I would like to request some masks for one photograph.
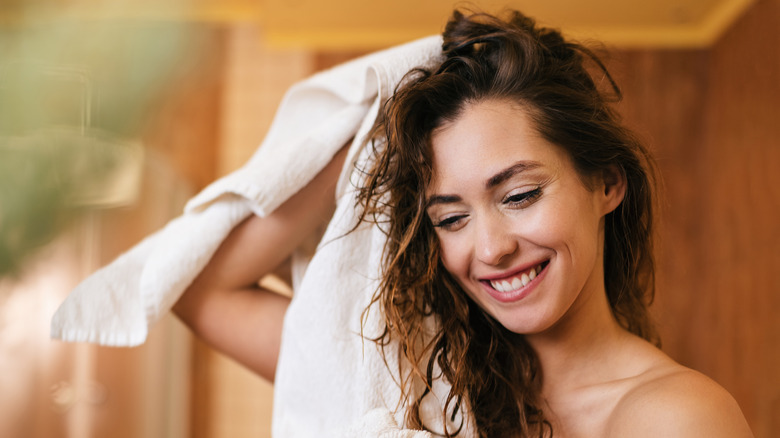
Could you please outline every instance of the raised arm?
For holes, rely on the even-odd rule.
[[[317,226],[331,217],[335,208],[335,186],[346,155],[347,148],[343,148],[326,167],[311,182],[264,219],[253,215],[237,226],[223,242],[207,265],[174,306],[173,311],[204,342],[246,366],[269,381],[273,380],[278,357],[283,317],[289,303],[289,298],[259,287],[258,280],[275,269]]]

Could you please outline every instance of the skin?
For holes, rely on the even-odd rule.
[[[306,186],[266,217],[251,216],[236,227],[223,242],[207,265],[174,305],[174,313],[200,338],[207,344],[237,361],[269,381],[273,381],[278,360],[283,318],[289,304],[290,298],[260,287],[257,282],[264,276],[272,272],[321,224],[329,220],[335,209],[335,186],[348,149],[343,148],[326,167]]]
[[[441,126],[432,136],[434,178],[428,194],[428,214],[440,238],[442,263],[474,301],[511,331],[524,334],[539,356],[543,377],[542,397],[556,437],[752,437],[751,433],[737,404],[725,390],[708,378],[676,363],[657,348],[622,329],[612,315],[605,292],[603,266],[604,216],[618,207],[625,193],[625,180],[617,170],[587,179],[578,174],[565,150],[542,139],[521,107],[507,101],[488,100],[467,104],[456,119]],[[525,286],[511,293],[494,289],[496,282],[510,282],[535,267],[544,268]]]

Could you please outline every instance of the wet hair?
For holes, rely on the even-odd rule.
[[[565,40],[559,31],[538,27],[532,18],[510,11],[504,19],[481,13],[465,13],[455,10],[443,33],[443,62],[431,70],[411,70],[382,109],[371,140],[373,158],[358,197],[364,220],[375,221],[387,234],[380,284],[371,304],[380,306],[385,329],[376,339],[386,360],[392,348],[399,357],[400,382],[407,427],[428,429],[420,416],[421,404],[436,379],[442,378],[451,387],[441,412],[445,430],[437,432],[449,437],[457,435],[461,427],[448,430],[447,421],[468,414],[480,437],[552,436],[552,427],[544,413],[540,393],[542,378],[538,357],[522,335],[510,332],[473,302],[441,264],[437,235],[426,213],[426,193],[433,176],[431,135],[439,126],[456,120],[467,105],[491,99],[514,102],[524,109],[543,138],[567,151],[583,183],[619,171],[627,181],[623,202],[605,217],[604,266],[606,294],[614,316],[623,328],[641,337],[659,343],[647,309],[654,295],[654,263],[652,247],[653,165],[647,150],[621,122],[611,105],[622,97],[617,86],[598,56],[582,45]],[[426,390],[416,393],[413,388],[421,383]],[[430,330],[430,319],[435,321],[434,330]]]

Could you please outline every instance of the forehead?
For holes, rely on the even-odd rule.
[[[527,109],[514,102],[499,100],[487,100],[467,104],[456,118],[443,124],[431,134],[431,145],[433,156],[433,179],[430,190],[436,191],[449,190],[451,186],[470,180],[482,181],[519,161],[528,161],[539,162],[543,168],[560,168],[567,161],[567,156],[563,149],[546,141],[535,128]]]

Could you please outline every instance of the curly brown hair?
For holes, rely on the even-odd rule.
[[[384,106],[371,137],[373,158],[358,196],[363,220],[371,220],[387,233],[380,284],[371,305],[380,305],[385,329],[376,339],[385,358],[391,346],[397,347],[401,389],[407,427],[427,429],[420,415],[422,399],[430,394],[435,380],[442,377],[451,388],[442,410],[445,437],[455,436],[461,430],[448,430],[446,419],[455,419],[458,412],[470,415],[480,437],[513,436],[552,436],[552,426],[543,413],[540,392],[542,376],[537,356],[521,334],[512,333],[476,305],[441,264],[437,235],[426,213],[426,192],[433,175],[430,134],[444,123],[456,120],[466,104],[489,99],[511,99],[526,108],[538,132],[548,141],[566,149],[582,179],[616,169],[626,178],[627,190],[622,204],[605,218],[604,283],[613,314],[623,328],[645,339],[659,343],[647,310],[654,294],[654,263],[652,247],[653,163],[645,147],[622,125],[611,104],[621,98],[620,91],[598,56],[582,45],[565,40],[558,31],[540,27],[519,12],[511,12],[506,19],[480,13],[465,14],[455,10],[443,33],[444,61],[434,70],[411,70]],[[606,81],[608,90],[600,90],[589,71],[589,66]],[[413,385],[422,382],[427,390],[415,395]],[[429,319],[435,320],[435,331],[428,330]]]

